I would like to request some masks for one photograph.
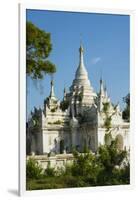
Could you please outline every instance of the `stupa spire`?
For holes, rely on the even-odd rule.
[[[52,99],[56,99],[54,91],[54,82],[52,78],[51,83],[50,98]]]
[[[80,55],[80,67],[84,66],[83,54],[84,50],[82,44],[81,44],[79,49]]]
[[[83,97],[81,103],[83,105],[87,105],[91,106],[94,102],[94,100],[97,96],[93,89],[93,87],[91,85],[90,80],[89,80],[87,71],[84,64],[83,53],[84,55],[84,49],[82,45],[82,43],[81,42],[79,49],[79,65],[76,71],[75,75],[75,79],[74,79],[72,84],[70,88],[70,90],[72,94],[72,95],[77,94],[78,96],[79,92],[82,93],[83,93]]]
[[[66,100],[66,96],[67,92],[66,91],[66,87],[64,87],[64,92],[63,90],[64,94],[63,100]]]
[[[106,83],[104,87],[105,97],[108,98],[107,90]]]
[[[100,96],[104,97],[105,93],[104,92],[104,87],[102,78],[100,78]]]
[[[85,78],[85,80],[88,79],[88,74],[84,64],[84,60],[83,56],[84,52],[84,47],[83,49],[82,42],[79,49],[79,64],[78,68],[76,72],[75,79],[83,80],[82,79],[84,80]]]

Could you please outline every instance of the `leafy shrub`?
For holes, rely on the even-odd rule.
[[[101,145],[98,150],[97,154],[92,154],[91,152],[83,153],[78,153],[75,149],[73,155],[74,155],[74,159],[73,163],[69,165],[69,164],[65,166],[64,170],[59,169],[55,170],[54,168],[50,167],[50,163],[49,163],[45,172],[43,176],[41,170],[39,165],[33,160],[29,160],[27,164],[27,177],[32,178],[27,180],[27,187],[30,191],[30,189],[44,189],[61,188],[78,187],[101,186],[111,185],[130,184],[130,169],[129,162],[127,158],[127,152],[123,150],[117,150],[117,140],[112,140],[110,144],[106,145]]]
[[[106,131],[110,131],[109,130],[111,127],[111,119],[112,121],[111,115],[110,117],[106,117],[104,124],[104,125],[106,129]]]
[[[103,112],[106,113],[108,112],[109,108],[109,103],[107,102],[105,103],[103,103]]]
[[[51,112],[55,112],[56,110],[56,108],[52,108],[51,111]]]
[[[83,98],[83,93],[81,93],[83,92],[79,93],[78,98],[79,101],[81,102]]]
[[[60,107],[62,110],[63,111],[67,110],[69,106],[69,101],[65,100],[60,103]]]
[[[48,164],[47,168],[45,170],[45,175],[48,176],[52,176],[50,177],[55,176],[56,172],[54,168],[50,167],[50,164]]]
[[[53,122],[53,124],[62,124],[62,121],[60,120],[56,120],[58,121]]]
[[[31,158],[28,160],[27,159],[26,170],[26,177],[28,178],[37,179],[41,177],[42,175],[43,168],[42,170],[42,168],[35,159]]]
[[[126,105],[124,111],[123,110],[122,115],[123,119],[127,121],[128,122],[130,122],[130,93],[128,93],[123,99],[123,100]]]

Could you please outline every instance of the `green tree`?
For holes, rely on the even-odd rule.
[[[104,185],[121,184],[128,184],[129,182],[129,163],[127,157],[128,156],[126,151],[124,150],[118,150],[117,145],[117,140],[112,140],[111,144],[109,145],[103,145],[99,147],[98,154],[98,164],[102,166],[102,170],[98,175],[98,185]]]
[[[74,162],[72,166],[72,175],[81,178],[78,180],[80,180],[79,186],[86,186],[97,185],[97,179],[98,175],[102,169],[98,162],[97,164],[97,157],[90,152],[89,152],[81,154],[77,153],[74,154]]]
[[[124,151],[119,151],[117,147],[117,140],[112,140],[111,144],[109,145],[104,145],[99,147],[99,157],[100,161],[104,166],[107,170],[108,171],[112,171],[112,170],[116,165],[119,166],[121,165],[123,160],[126,158],[127,153],[124,149]]]
[[[68,110],[69,105],[69,101],[65,100],[64,100],[60,103],[60,107],[64,112],[67,108]]]
[[[27,21],[26,26],[26,72],[31,78],[36,79],[42,79],[44,74],[49,73],[47,74],[52,74],[56,72],[56,68],[55,65],[48,60],[47,59],[52,49],[52,47],[50,33],[48,33],[40,29],[30,22]]]
[[[130,93],[128,93],[123,99],[123,100],[126,105],[126,106],[122,114],[123,115],[123,119],[124,119],[129,122],[130,120]]]

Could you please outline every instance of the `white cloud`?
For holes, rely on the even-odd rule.
[[[102,59],[99,57],[96,57],[92,58],[92,64],[96,64]]]

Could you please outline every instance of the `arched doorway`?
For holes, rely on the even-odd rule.
[[[117,142],[117,146],[118,150],[123,150],[123,144],[124,144],[123,140],[123,136],[120,134],[119,133],[116,137]]]

